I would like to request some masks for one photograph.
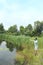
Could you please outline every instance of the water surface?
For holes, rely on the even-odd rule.
[[[7,44],[4,40],[0,45],[0,65],[14,65],[15,61],[14,62],[16,55],[16,50],[15,48],[12,52],[8,49],[10,48],[7,48],[6,44]]]

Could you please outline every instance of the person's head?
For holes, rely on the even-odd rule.
[[[34,39],[37,40],[37,38]]]

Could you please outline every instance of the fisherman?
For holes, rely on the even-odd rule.
[[[37,55],[38,49],[38,41],[36,37],[34,40],[34,44],[35,56]]]

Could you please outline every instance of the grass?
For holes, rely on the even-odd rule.
[[[8,43],[10,47],[11,42],[14,46],[15,47],[17,48],[16,61],[16,65],[43,65],[43,37],[37,37],[38,39],[38,47],[39,45],[38,50],[38,55],[35,56],[34,51],[34,45],[33,41],[30,40],[34,40],[34,37],[23,36],[19,36],[7,35],[3,34],[3,36],[1,33],[0,37],[0,41],[3,41],[4,40],[8,42]]]
[[[28,46],[29,42],[28,44],[29,40],[29,37],[23,36],[18,36],[8,35],[2,34],[4,35],[0,35],[0,41],[3,41],[4,40],[10,44],[11,42],[14,46],[15,47],[19,50],[21,50],[27,46]],[[30,47],[30,46],[29,45],[29,47]]]
[[[29,44],[28,43],[29,47],[28,46],[23,49],[23,51],[18,51],[17,54],[19,54],[15,56],[17,56],[16,59],[17,57],[19,62],[20,61],[19,56],[20,54],[22,58],[23,55],[23,59],[26,61],[28,62],[23,64],[26,65],[43,65],[43,37],[38,37],[38,46],[39,46],[38,50],[38,54],[39,55],[35,56],[34,49],[34,43],[31,41],[28,42]],[[31,39],[32,41],[34,38],[35,37],[30,37],[29,40]],[[26,59],[27,60],[25,60],[25,59]],[[22,61],[21,60],[21,62],[22,62]],[[21,63],[21,65],[22,65],[22,64]]]

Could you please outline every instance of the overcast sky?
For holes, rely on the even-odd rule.
[[[27,26],[28,24],[32,24],[33,26],[34,21],[38,20],[42,21],[43,19],[43,0],[0,0],[0,23],[3,23],[5,29],[7,29],[12,25],[13,25],[17,24],[18,28],[20,25]]]

